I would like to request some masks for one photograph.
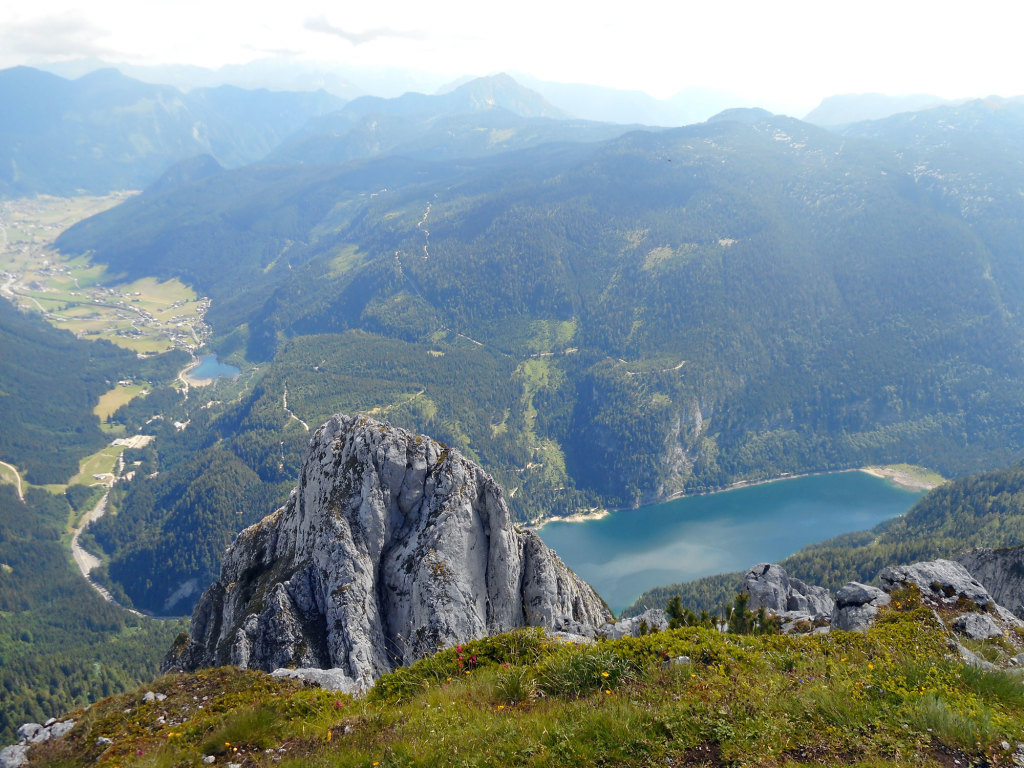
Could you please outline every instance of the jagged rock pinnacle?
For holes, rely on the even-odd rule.
[[[594,630],[612,618],[599,597],[531,532],[514,529],[499,486],[479,467],[437,441],[363,417],[337,415],[315,431],[295,489],[285,506],[239,534],[225,555],[220,578],[204,594],[194,611],[187,643],[176,645],[165,662],[165,669],[191,669],[227,664],[267,670],[288,666],[340,669],[361,686],[399,666],[459,642],[528,625],[568,631]]]

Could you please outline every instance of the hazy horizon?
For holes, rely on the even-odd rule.
[[[503,72],[551,83],[579,84],[642,92],[660,100],[693,88],[730,94],[736,103],[801,116],[832,95],[866,93],[894,95],[927,94],[946,99],[1024,94],[1024,72],[1017,66],[1015,32],[1024,12],[1008,2],[980,2],[965,14],[962,5],[942,2],[862,3],[854,15],[843,9],[804,1],[780,7],[747,1],[701,6],[668,7],[646,0],[630,5],[628,11],[611,4],[542,4],[533,0],[518,4],[514,13],[457,0],[421,5],[401,0],[343,9],[315,0],[296,0],[285,7],[256,7],[231,0],[214,4],[187,0],[176,4],[98,0],[84,7],[71,0],[41,0],[30,7],[0,9],[0,68],[25,65],[57,70],[76,60],[97,60],[123,67],[196,67],[215,70],[225,67],[307,70],[350,81],[360,90],[389,97],[402,88],[430,92],[459,79]]]

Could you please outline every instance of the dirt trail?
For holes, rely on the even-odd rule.
[[[6,462],[0,461],[0,465],[11,470],[16,479],[17,493],[20,501],[24,501],[24,496],[20,474],[15,466]]]
[[[285,383],[283,394],[283,408],[290,418],[299,422],[308,433],[309,428],[308,424],[298,417],[289,409],[287,399],[288,393],[287,386]]]
[[[94,590],[105,600],[124,609],[137,616],[144,616],[139,611],[123,606],[115,600],[108,590],[91,579],[90,574],[92,570],[100,565],[100,560],[80,546],[79,541],[80,534],[88,524],[100,518],[105,514],[110,491],[106,491],[94,508],[85,515],[78,528],[74,530],[71,545],[72,552],[75,562],[83,576]]]

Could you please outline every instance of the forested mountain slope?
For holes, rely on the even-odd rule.
[[[231,453],[267,482],[280,483],[294,470],[299,427],[282,405],[312,426],[336,411],[379,413],[403,426],[434,434],[483,463],[510,492],[510,505],[520,518],[717,488],[737,480],[906,460],[954,475],[1010,462],[1024,447],[1018,395],[1024,382],[1020,301],[1024,264],[1013,244],[1016,199],[963,210],[926,176],[914,174],[897,135],[855,139],[757,110],[737,110],[703,124],[660,132],[636,131],[600,144],[551,144],[479,159],[418,161],[391,156],[349,164],[245,168],[136,198],[65,233],[59,248],[88,253],[126,274],[179,275],[213,298],[211,319],[222,351],[242,350],[261,366],[261,383],[244,402],[211,416]],[[992,170],[991,197],[1009,198],[1019,140],[977,142]],[[940,163],[944,145],[937,137],[914,150]],[[922,122],[926,133],[983,130]],[[157,504],[147,519],[165,521],[170,510]]]
[[[0,441],[0,457],[15,464],[25,472],[28,481],[37,484],[65,482],[78,471],[78,460],[110,441],[101,431],[98,419],[92,409],[101,394],[109,390],[118,379],[142,367],[134,355],[106,342],[89,343],[76,340],[69,332],[55,329],[37,317],[21,313],[6,300],[0,300],[0,360],[4,361],[0,390],[0,413],[4,413]]]
[[[11,743],[16,728],[25,721],[42,721],[70,707],[82,706],[139,684],[156,674],[161,650],[180,629],[180,622],[158,622],[133,616],[103,600],[76,571],[61,543],[70,510],[64,498],[33,488],[27,492],[25,503],[18,500],[14,487],[0,484],[0,742]]]

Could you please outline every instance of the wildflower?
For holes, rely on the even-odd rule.
[[[452,678],[450,676],[446,678],[447,683],[448,682],[451,682]]]
[[[340,708],[342,707],[342,703],[339,701],[335,701],[335,706],[336,708]]]
[[[607,678],[609,677],[609,673],[606,671],[604,672],[602,672],[602,677]]]
[[[867,664],[869,670],[873,670],[874,669],[874,665],[873,664],[869,662],[868,665]]]
[[[226,747],[230,747],[231,746],[230,742],[225,742],[224,746]]]
[[[326,739],[329,743],[332,739],[332,731],[328,730],[326,738]]]
[[[610,689],[605,689],[605,693],[610,695],[611,693]]]
[[[497,710],[501,710],[504,709],[504,705],[502,704],[497,706]]]
[[[456,649],[457,653],[461,654],[463,650],[463,646],[461,644],[457,645],[456,644]],[[375,766],[378,763],[374,763]]]

